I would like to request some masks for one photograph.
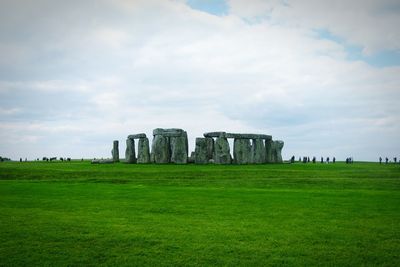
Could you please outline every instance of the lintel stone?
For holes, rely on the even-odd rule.
[[[259,139],[272,140],[272,136],[271,135],[259,134],[245,134],[235,133],[217,132],[208,132],[203,134],[205,138],[206,137],[220,137],[221,135],[226,137],[226,138],[245,139]]]
[[[164,136],[165,137],[181,137],[185,135],[185,131],[181,129],[175,128],[165,129],[159,128],[157,128],[153,130],[153,136],[160,135]]]
[[[146,134],[144,133],[140,133],[138,134],[134,134],[130,135],[129,134],[127,138],[129,139],[133,139],[146,138]]]

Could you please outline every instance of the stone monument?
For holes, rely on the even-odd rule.
[[[216,132],[210,132],[204,133],[204,137],[196,138],[195,146],[195,150],[189,157],[187,132],[181,129],[175,128],[161,129],[163,128],[157,128],[153,130],[153,139],[150,152],[149,140],[144,133],[129,135],[126,142],[127,144],[125,155],[126,163],[167,163],[184,164],[188,163],[205,164],[209,163],[222,164],[252,164],[275,163],[282,163],[282,149],[284,145],[283,141],[276,141],[272,140],[272,136],[263,134],[238,133]],[[118,141],[114,141],[113,145],[112,156],[114,162],[118,162],[119,158]],[[233,138],[233,159],[230,153],[230,148],[228,138]],[[138,139],[138,150],[135,154],[135,139]]]

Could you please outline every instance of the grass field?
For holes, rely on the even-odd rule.
[[[199,266],[214,265],[247,266],[276,265],[307,266],[313,265],[346,266],[400,266],[400,165],[380,165],[376,163],[334,164],[299,164],[230,166],[168,165],[134,165],[118,164],[92,165],[88,162],[50,163],[34,162],[0,163],[0,266],[53,266],[106,265],[125,266],[140,265]]]

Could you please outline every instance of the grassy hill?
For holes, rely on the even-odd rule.
[[[45,163],[41,162],[0,162],[0,266],[128,265],[171,265],[176,266],[203,265],[335,265],[342,266],[377,265],[400,266],[400,165],[380,165],[376,163],[297,164],[229,166],[205,165],[136,165],[118,164],[92,165],[88,162]]]

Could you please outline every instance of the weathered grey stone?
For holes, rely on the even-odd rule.
[[[276,151],[276,146],[274,141],[272,141],[271,148],[271,163],[275,163],[277,162]]]
[[[266,151],[264,143],[265,142],[261,139],[253,139],[252,150],[252,158],[251,162],[257,164],[261,164],[266,162]]]
[[[166,137],[177,137],[184,136],[186,132],[184,130],[176,128],[165,129],[159,128],[157,128],[153,130],[153,135],[162,135]]]
[[[113,143],[113,148],[111,152],[112,154],[112,158],[114,161],[115,162],[119,162],[119,144],[118,140],[114,140]]]
[[[272,139],[272,136],[263,134],[249,134],[231,133],[226,133],[226,137],[228,138],[245,139],[263,139],[265,140]]]
[[[216,139],[214,146],[214,162],[217,164],[231,164],[232,161],[230,153],[230,149],[229,144],[226,137],[222,136],[224,135],[222,133],[221,136]]]
[[[171,158],[170,162],[172,162],[178,164],[186,164],[187,162],[188,156],[187,135],[185,131],[182,136],[176,137],[169,137],[170,139],[170,144]]]
[[[135,143],[134,139],[128,138],[126,141],[125,161],[127,163],[136,163],[135,147]]]
[[[161,149],[157,152],[157,148],[161,144],[155,144],[155,141],[161,142],[161,139],[157,139],[158,136],[162,136],[165,140],[164,142],[168,148],[168,156],[168,162],[171,162],[179,164],[186,164],[188,160],[188,140],[186,131],[180,129],[174,128],[166,129],[158,128],[153,130],[154,139],[153,142],[153,146],[151,146],[155,148],[154,153],[152,148],[152,158],[156,163],[157,153],[161,153],[159,156],[162,154],[165,156],[167,156],[165,153],[165,149]],[[165,159],[161,160],[165,163]]]
[[[205,164],[209,163],[209,160],[214,158],[214,142],[213,138],[205,137],[207,138],[196,138],[195,159],[195,163],[200,164]]]
[[[273,141],[271,140],[265,140],[265,144],[266,158],[266,163],[272,163],[274,162],[272,157]]]
[[[226,134],[226,132],[206,132],[208,133],[204,133],[203,136],[206,137],[212,138],[219,137],[222,135]]]
[[[252,157],[251,144],[250,139],[234,139],[234,162],[237,164],[246,164],[251,163]]]
[[[129,134],[127,138],[130,139],[134,139],[145,138],[147,137],[145,133],[141,133],[137,134],[134,134],[130,135]]]
[[[207,164],[209,159],[208,155],[207,138],[196,138],[195,144],[196,142],[195,151],[195,163],[198,164]]]
[[[275,141],[273,141],[272,152],[272,159],[274,163],[282,163],[283,161],[281,153],[282,149],[284,145],[284,142],[279,140]]]
[[[271,140],[272,138],[272,136],[263,134],[247,134],[235,133],[217,132],[209,132],[207,133],[203,133],[204,137],[218,137],[221,135],[225,135],[226,138],[247,139],[258,139]]]
[[[209,159],[213,159],[214,155],[214,142],[213,138],[206,137],[208,138],[204,138],[206,139],[207,147],[207,158]]]
[[[138,154],[137,163],[143,164],[150,163],[150,156],[149,141],[147,137],[141,137],[143,138],[139,138],[138,147]]]
[[[151,157],[151,161],[155,163],[169,163],[170,161],[170,153],[169,142],[168,138],[161,135],[155,135],[153,139],[152,146]]]

